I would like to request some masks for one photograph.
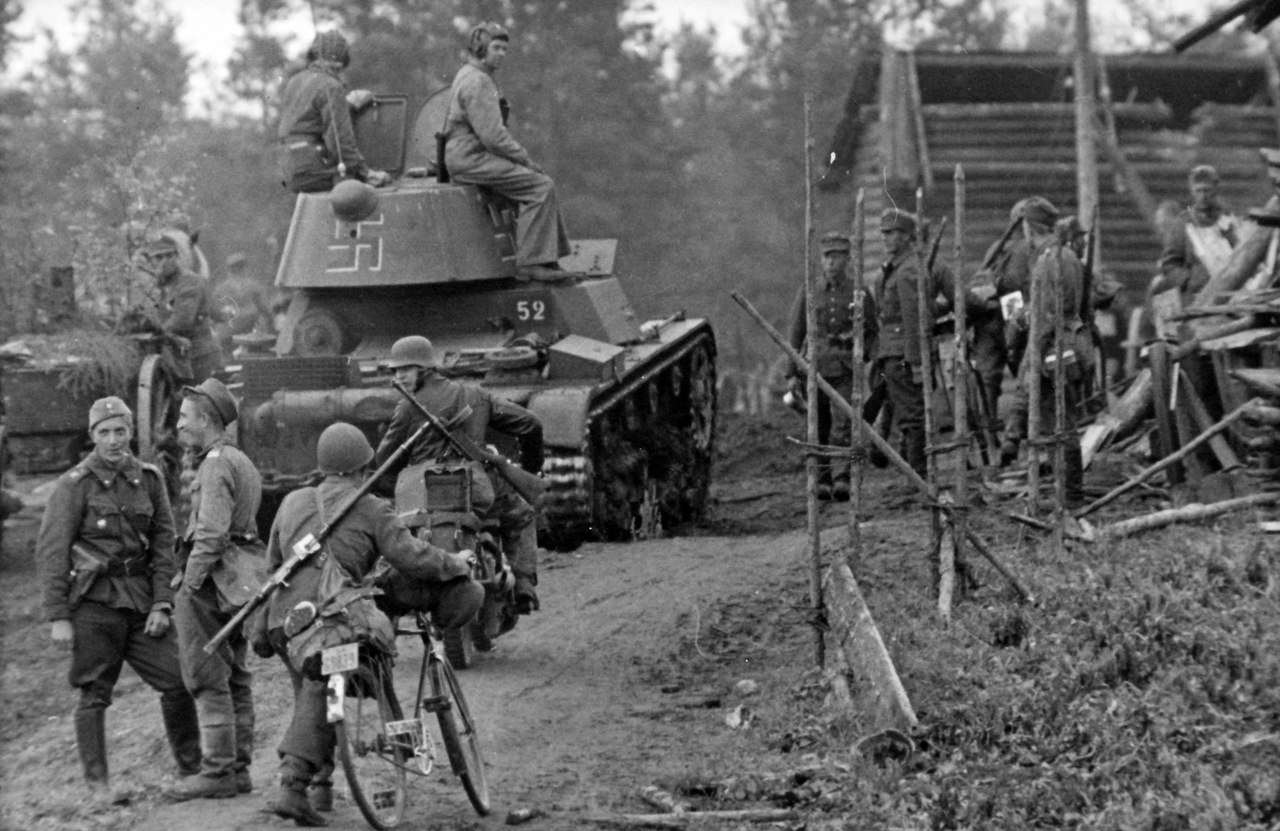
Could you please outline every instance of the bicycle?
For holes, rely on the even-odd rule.
[[[408,627],[396,627],[396,635],[419,634],[425,648],[418,680],[413,719],[405,719],[393,685],[391,655],[360,649],[356,642],[328,648],[321,653],[321,672],[328,677],[328,721],[335,726],[337,758],[342,767],[353,799],[367,821],[376,829],[392,829],[400,823],[408,806],[408,774],[426,777],[434,770],[437,757],[437,743],[427,727],[428,715],[434,712],[453,773],[458,776],[475,811],[482,816],[490,814],[489,794],[476,726],[454,671],[445,656],[443,639],[425,616],[417,613]]]

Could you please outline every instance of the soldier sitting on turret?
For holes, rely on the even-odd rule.
[[[385,185],[390,178],[386,172],[369,169],[357,146],[351,119],[351,109],[361,109],[373,101],[372,94],[364,90],[348,92],[338,74],[349,64],[350,56],[346,39],[339,32],[327,31],[318,34],[307,52],[307,66],[288,79],[281,93],[281,111],[278,134],[281,145],[283,184],[295,193],[329,191],[337,178],[346,177],[358,179],[376,187]]]
[[[485,186],[519,203],[517,226],[517,265],[522,278],[554,281],[564,277],[557,260],[570,253],[568,237],[561,219],[553,182],[531,158],[528,152],[511,136],[506,127],[506,103],[492,77],[506,57],[510,35],[497,23],[481,23],[472,28],[469,39],[469,58],[453,79],[443,132],[446,138],[445,157],[448,173],[455,181]]]

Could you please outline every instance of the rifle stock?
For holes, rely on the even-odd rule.
[[[294,544],[292,554],[272,573],[255,594],[202,648],[209,656],[282,586],[286,584],[295,571],[321,548],[322,544],[362,497],[369,493],[380,478],[408,452],[412,445],[422,437],[431,426],[430,422],[424,424],[396,449],[386,461],[362,483],[361,487],[345,500],[330,519],[314,534],[309,534]]]
[[[434,428],[465,457],[485,467],[505,479],[519,495],[532,505],[536,504],[545,491],[546,485],[540,477],[521,468],[499,454],[489,452],[464,435],[456,434],[434,414],[430,412],[398,381],[393,381],[392,386],[406,398],[426,420],[425,426]]]

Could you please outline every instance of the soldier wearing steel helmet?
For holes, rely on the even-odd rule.
[[[365,90],[348,91],[340,75],[350,62],[350,51],[345,37],[335,31],[319,32],[306,54],[307,66],[287,80],[281,94],[281,113],[277,132],[281,147],[283,184],[293,192],[322,192],[330,190],[337,179],[344,177],[354,178],[376,186],[384,185],[390,180],[387,173],[369,168],[357,145],[351,117],[352,109],[361,109],[372,102],[372,94]]]
[[[1037,318],[1042,366],[1028,366],[1028,353],[1024,353],[1018,375],[1018,387],[1010,408],[1006,446],[1001,456],[1016,455],[1018,444],[1026,435],[1027,415],[1031,406],[1039,407],[1043,435],[1053,433],[1056,418],[1054,372],[1046,368],[1044,359],[1054,354],[1057,337],[1061,333],[1064,343],[1065,413],[1064,434],[1068,439],[1064,456],[1064,470],[1054,472],[1065,479],[1068,507],[1080,505],[1083,498],[1083,465],[1081,449],[1075,432],[1081,406],[1084,377],[1092,372],[1094,356],[1092,339],[1081,318],[1084,284],[1082,264],[1073,250],[1063,244],[1054,229],[1060,214],[1046,198],[1036,196],[1026,200],[1023,211],[1023,222],[1032,262],[1030,279],[1042,287],[1035,311],[1024,307],[1020,317],[1027,318],[1035,312]],[[1033,370],[1042,373],[1039,401],[1030,402],[1027,379]],[[1062,316],[1056,314],[1060,292]]]
[[[244,633],[236,630],[211,656],[202,651],[210,638],[229,622],[236,610],[235,587],[259,582],[263,565],[249,556],[233,556],[233,551],[249,550],[257,541],[256,516],[261,500],[261,476],[247,456],[228,439],[226,428],[238,418],[238,405],[225,384],[211,377],[196,387],[186,387],[177,425],[179,441],[195,454],[196,478],[192,486],[190,516],[179,550],[175,613],[184,682],[195,699],[201,726],[202,767],[199,774],[178,782],[163,793],[169,801],[231,797],[252,790],[249,767],[252,758],[254,715],[251,676],[246,666],[247,642]]]
[[[430,613],[436,625],[447,628],[463,626],[473,618],[483,602],[484,588],[472,578],[472,551],[449,552],[413,537],[387,501],[368,493],[359,499],[325,541],[325,556],[333,557],[354,581],[362,581],[381,557],[393,568],[384,587],[396,602]],[[295,605],[303,601],[320,602],[328,598],[317,597],[320,563],[314,557],[274,596],[251,636],[253,648],[262,658],[276,653],[284,662],[294,687],[293,715],[278,748],[280,760],[280,786],[270,804],[276,814],[307,826],[327,824],[319,812],[331,811],[335,734],[326,717],[326,681],[308,676],[289,660],[286,618]],[[283,562],[297,540],[318,530],[359,487],[374,452],[366,436],[354,425],[338,422],[324,429],[317,444],[317,465],[325,477],[318,486],[295,490],[285,497],[272,525],[267,548],[268,570],[275,571]]]
[[[154,277],[157,290],[149,307],[141,310],[149,329],[161,331],[168,339],[169,353],[173,362],[172,369],[183,384],[201,383],[224,365],[224,355],[211,327],[221,317],[214,304],[208,281],[179,264],[179,246],[170,234],[158,233],[149,237],[140,249],[141,267]]]
[[[892,412],[901,432],[905,459],[921,475],[926,471],[924,407],[918,302],[920,267],[914,245],[918,231],[916,215],[891,207],[881,213],[880,223],[887,259],[882,268],[875,292],[880,316],[876,352],[876,365],[886,381]],[[936,318],[950,310],[954,294],[954,278],[949,267],[939,262],[929,275],[927,304]]]
[[[484,446],[489,428],[518,439],[521,467],[532,473],[540,473],[544,459],[543,428],[537,416],[522,407],[473,386],[463,384],[441,375],[435,348],[425,336],[408,336],[394,342],[388,363],[398,381],[409,389],[424,408],[446,422],[470,406],[473,413],[454,429],[463,431],[474,443]],[[433,430],[413,445],[405,464],[412,465],[430,461],[464,464],[472,470],[473,499],[479,512],[500,522],[503,543],[515,576],[515,598],[517,611],[523,615],[539,609],[535,511],[503,477],[489,477],[483,466],[459,456],[455,447]],[[377,448],[376,461],[380,466],[426,419],[406,401],[400,401]]]
[[[848,271],[851,249],[850,239],[837,231],[823,235],[820,246],[822,276],[818,293],[817,370],[847,401],[851,397],[853,376],[851,349],[855,335],[850,307],[855,287]],[[818,391],[818,437],[820,443],[848,447],[851,439],[851,420],[842,408],[833,406],[827,395]],[[817,494],[820,499],[848,500],[850,492],[850,473],[848,460],[838,460],[820,468]],[[793,304],[789,339],[792,347],[804,354],[808,340],[806,291],[802,285]],[[869,357],[876,326],[875,303],[868,292],[864,309],[864,328],[861,334],[867,341],[867,353]],[[803,395],[804,380],[797,368],[793,366],[790,382],[793,394]]]
[[[122,400],[114,396],[96,400],[89,411],[89,433],[95,447],[88,457],[57,480],[42,521],[35,549],[44,585],[44,609],[54,642],[71,648],[70,682],[81,694],[75,714],[76,739],[85,779],[92,788],[108,784],[105,715],[123,664],[128,663],[147,684],[160,693],[162,720],[181,775],[192,775],[200,770],[201,753],[196,708],[180,674],[177,640],[169,619],[173,605],[174,531],[169,501],[160,469],[137,460],[128,450],[133,428],[132,412]]]
[[[445,159],[449,174],[455,181],[485,186],[519,203],[516,259],[520,277],[542,280],[557,280],[564,276],[557,261],[570,253],[569,240],[561,218],[554,183],[506,128],[506,104],[493,77],[506,58],[511,36],[500,24],[488,22],[478,24],[470,30],[467,62],[459,69],[453,81],[443,131],[446,138]]]

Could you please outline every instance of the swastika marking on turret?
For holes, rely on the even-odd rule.
[[[382,267],[383,241],[381,234],[381,229],[384,223],[384,215],[380,212],[375,220],[367,220],[355,223],[350,223],[334,220],[334,238],[337,242],[328,246],[328,260],[325,271],[329,273],[355,272],[359,271],[380,272]]]

